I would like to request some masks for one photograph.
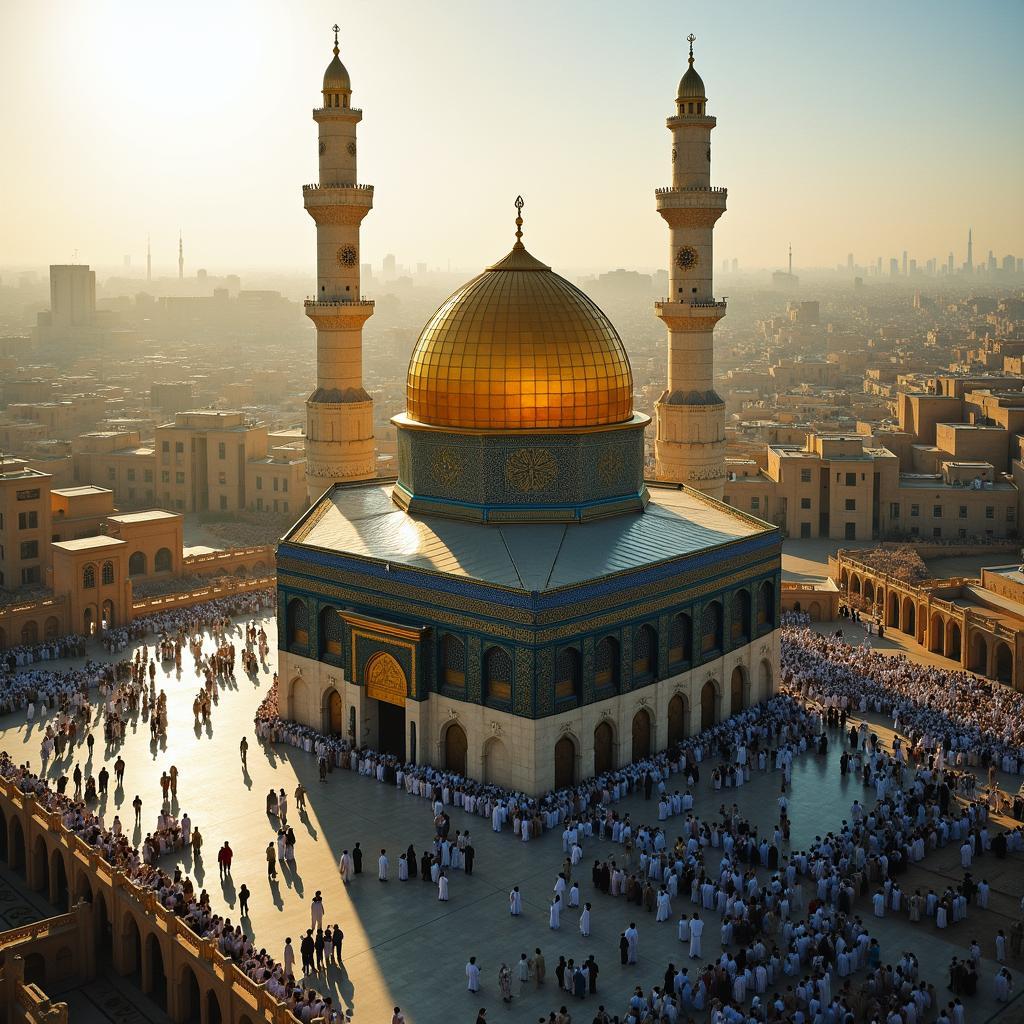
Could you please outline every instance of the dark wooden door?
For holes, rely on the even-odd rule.
[[[563,736],[556,744],[554,752],[555,788],[559,789],[573,785],[575,778],[575,747],[571,739]]]
[[[682,695],[676,694],[670,701],[668,708],[668,743],[670,747],[682,741],[686,736],[686,707]]]
[[[633,762],[649,757],[651,752],[651,718],[645,710],[639,710],[634,717],[632,725],[632,758]]]
[[[467,737],[461,726],[457,724],[451,724],[445,734],[445,766],[447,770],[465,775],[467,760]]]
[[[613,744],[613,735],[611,725],[607,722],[601,722],[596,728],[594,734],[594,775],[598,776],[614,769]]]

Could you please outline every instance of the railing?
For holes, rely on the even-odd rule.
[[[312,109],[314,114],[328,112],[341,114],[342,113],[352,113],[362,115],[362,111],[361,108],[344,107],[320,107]]]
[[[217,582],[187,591],[145,598],[140,601],[133,601],[132,608],[133,616],[148,614],[177,607],[182,607],[224,596],[265,588],[276,580],[276,574],[245,578],[234,577],[218,578]]]
[[[375,306],[375,301],[363,297],[358,299],[346,299],[322,300],[306,298],[303,303],[306,308],[317,307],[338,307],[361,306]]]
[[[678,193],[701,192],[706,192],[726,194],[728,190],[726,187],[704,186],[691,186],[679,187],[671,186],[669,187],[660,187],[655,190],[656,195]]]
[[[246,548],[232,549],[204,553],[184,557],[183,564],[190,567],[212,563],[242,559],[254,556],[273,557],[274,549],[273,545],[263,545]]]
[[[331,189],[349,189],[373,192],[375,186],[371,185],[343,182],[345,183],[312,183],[303,185],[302,188],[304,192],[308,190],[313,191]]]
[[[655,301],[655,308],[661,308],[667,305],[678,305],[687,306],[693,308],[725,308],[727,304],[723,301],[711,300],[713,301],[691,301],[667,297]]]
[[[0,949],[4,949],[28,939],[32,939],[44,934],[55,932],[64,926],[76,926],[76,918],[73,912],[45,919],[16,929],[4,931],[0,940]]]

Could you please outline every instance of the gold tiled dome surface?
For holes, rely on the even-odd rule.
[[[569,428],[604,425],[628,421],[632,414],[632,377],[628,358],[618,334],[604,313],[581,291],[535,258],[519,242],[509,255],[457,290],[434,314],[423,329],[411,357],[407,381],[407,415],[424,424],[454,428],[491,430]]]

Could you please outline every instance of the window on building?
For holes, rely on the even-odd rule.
[[[986,506],[985,511],[985,519],[994,519],[994,506]]]
[[[811,469],[803,468],[800,472],[800,478],[801,482],[806,483],[810,483],[812,478],[812,473]]]
[[[760,506],[760,498],[756,496],[751,498],[751,510],[755,511],[759,510]]]
[[[807,522],[800,522],[800,535],[802,539],[807,539],[811,537],[811,523]]]
[[[94,589],[96,586],[96,570],[94,565],[88,565],[84,567],[82,575],[82,585],[84,589]]]
[[[263,486],[263,482],[262,477],[258,475],[256,478],[256,490],[262,490]]]
[[[967,537],[967,532],[966,528],[961,527],[958,531],[959,538],[964,539]]]
[[[282,492],[288,492],[288,478],[282,478],[281,484],[281,488]]]
[[[959,505],[958,517],[961,519],[968,519],[968,506]]]
[[[34,529],[38,528],[38,512],[36,511],[19,513],[18,522],[19,520],[19,529]]]
[[[444,685],[454,687],[463,688],[465,684],[466,661],[465,646],[461,640],[450,634],[446,634],[442,640],[442,680]]]
[[[856,499],[845,499],[845,511],[856,511]]]
[[[179,498],[175,500],[175,507],[180,510],[184,509],[184,500]]]
[[[149,483],[153,482],[153,471],[148,469],[144,471],[144,482]]]
[[[556,660],[555,700],[566,700],[577,699],[581,693],[581,686],[582,664],[580,653],[576,648],[570,647],[559,651]]]
[[[40,498],[40,488],[34,488],[32,489],[19,490],[16,494],[16,500],[20,501],[37,500]]]
[[[25,560],[34,559],[39,557],[39,542],[34,540],[20,543],[20,559]]]
[[[175,479],[177,484],[185,484],[185,473],[180,471],[175,473]]]
[[[895,502],[890,502],[890,519],[898,519],[900,516],[900,507],[899,503]]]
[[[279,478],[275,477],[273,479],[273,491],[277,492],[279,489]]]
[[[162,450],[161,448],[163,454],[169,454],[170,450],[170,445],[169,441],[163,441],[162,444]]]
[[[135,488],[129,487],[127,492],[129,500],[134,500],[135,496]]]
[[[175,454],[184,454],[184,442],[175,442]]]
[[[103,563],[101,574],[101,580],[104,585],[110,585],[114,583],[115,574],[114,569],[114,565],[110,560]]]
[[[943,514],[943,506],[939,505],[933,505],[933,518],[942,518]]]
[[[134,482],[136,478],[136,473],[135,469],[129,468],[127,471],[127,481]]]
[[[262,497],[258,497],[256,500],[256,511],[264,511],[264,505]]]
[[[917,504],[911,504],[910,511],[911,517],[919,517],[920,513],[920,506]]]
[[[226,485],[227,480],[226,479],[226,472],[221,471],[218,475],[218,483],[221,485]]]
[[[221,511],[226,511],[228,508],[228,498],[224,495],[219,496],[219,506]]]
[[[166,484],[170,484],[170,472],[164,469],[161,473],[161,482]]]
[[[39,565],[21,569],[21,581],[22,585],[33,585],[41,582],[41,568]]]
[[[226,457],[226,445],[223,441],[218,444],[218,458],[223,461]]]
[[[107,473],[109,481],[116,481],[117,475],[115,467],[108,467],[108,471]]]
[[[497,700],[509,700],[511,696],[512,674],[512,659],[508,652],[501,648],[489,648],[484,657],[484,691],[487,698]]]
[[[809,510],[811,507],[811,500],[808,496],[800,499],[800,505],[801,509],[805,509]]]
[[[935,526],[937,527],[933,527],[933,538],[942,538],[942,531],[941,527]]]
[[[1016,518],[1016,511],[1015,507],[1011,506],[1007,506],[1006,511],[1006,520],[1009,522],[1015,522]]]
[[[846,486],[856,486],[856,473],[847,472],[845,475],[845,482]]]
[[[286,499],[282,503],[282,512],[286,514],[289,512],[289,503]]]

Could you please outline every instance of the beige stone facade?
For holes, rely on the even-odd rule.
[[[50,565],[51,511],[52,476],[30,468],[20,459],[0,458],[0,588],[13,591],[23,587],[43,586]]]

